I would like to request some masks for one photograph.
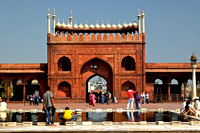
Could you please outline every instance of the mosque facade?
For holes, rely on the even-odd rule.
[[[25,101],[30,99],[27,97],[33,93],[38,93],[42,96],[45,91],[45,86],[50,86],[52,92],[55,100],[61,102],[86,102],[88,97],[90,80],[98,75],[106,81],[107,91],[111,92],[113,96],[117,98],[119,102],[127,101],[127,96],[126,92],[130,86],[140,94],[143,92],[148,92],[150,96],[150,101],[173,101],[182,99],[189,96],[189,92],[187,92],[187,82],[192,76],[192,71],[190,63],[145,63],[145,47],[146,43],[145,36],[145,16],[144,11],[138,11],[137,22],[123,22],[123,24],[112,24],[102,22],[101,24],[97,21],[96,25],[80,24],[73,23],[72,11],[68,23],[56,21],[55,9],[52,16],[53,22],[52,32],[51,29],[51,18],[50,11],[48,11],[47,18],[47,46],[48,62],[41,64],[0,64],[0,79],[4,82],[6,86],[4,90],[7,98],[7,102],[12,101]],[[172,84],[172,80],[176,80],[177,84]],[[200,67],[197,67],[197,73],[199,73],[200,71]],[[197,74],[197,82],[200,78]],[[158,83],[154,81],[160,81]]]

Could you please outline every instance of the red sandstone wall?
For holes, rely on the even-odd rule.
[[[105,43],[95,42],[97,43],[73,42],[67,43],[61,42],[63,43],[49,43],[48,46],[48,60],[48,71],[49,69],[48,83],[51,87],[53,91],[55,98],[57,97],[58,88],[58,84],[64,81],[68,82],[71,86],[72,93],[71,94],[71,98],[75,100],[78,99],[85,99],[86,89],[85,81],[92,75],[97,72],[92,72],[85,74],[81,74],[81,69],[84,65],[84,64],[93,59],[97,58],[107,63],[111,67],[112,72],[108,72],[101,70],[97,74],[103,75],[100,73],[112,73],[112,84],[111,86],[113,95],[120,99],[121,95],[121,87],[124,82],[129,81],[135,84],[136,90],[141,93],[142,83],[142,47],[141,43]],[[122,69],[121,64],[122,59],[127,56],[130,56],[134,58],[136,62],[136,71],[126,71]],[[58,65],[57,65],[59,58],[64,56],[68,57],[71,61],[71,71],[68,72],[58,71]]]

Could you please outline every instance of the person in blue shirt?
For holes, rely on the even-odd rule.
[[[136,93],[135,101],[136,105],[136,109],[139,110],[141,110],[140,104],[140,100],[141,98],[139,94],[138,93],[137,91]]]
[[[101,98],[100,96],[101,100],[101,104],[104,104],[105,99],[104,96],[105,98],[104,94],[101,94]]]

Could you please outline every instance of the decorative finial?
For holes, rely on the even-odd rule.
[[[55,9],[54,7],[53,14],[54,16],[55,14]]]
[[[48,7],[48,14],[50,14],[50,9]]]
[[[102,24],[104,24],[103,21],[102,19]]]
[[[87,20],[86,19],[85,24],[87,24]]]
[[[145,16],[144,11],[143,9],[141,16],[144,17]]]
[[[109,20],[108,23],[109,25]]]
[[[72,17],[72,10],[70,10],[70,17]]]
[[[98,21],[97,19],[97,23],[98,25]]]
[[[140,7],[138,10],[138,15],[140,15]]]
[[[120,25],[120,21],[119,19],[119,23]]]

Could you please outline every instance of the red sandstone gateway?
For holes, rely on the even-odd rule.
[[[24,101],[29,100],[29,94],[38,93],[42,96],[45,91],[45,86],[50,85],[55,101],[72,102],[86,102],[88,94],[91,90],[89,85],[89,81],[96,76],[103,78],[106,82],[106,90],[112,93],[112,96],[116,97],[119,102],[127,101],[128,97],[126,92],[130,86],[140,94],[147,91],[149,93],[150,101],[166,100],[171,101],[182,100],[186,95],[186,87],[188,79],[191,79],[192,74],[192,70],[189,63],[145,63],[145,14],[138,12],[138,22],[134,21],[129,23],[125,22],[122,24],[105,24],[102,21],[102,24],[88,25],[86,21],[85,25],[73,23],[72,12],[70,14],[69,22],[56,22],[55,9],[52,16],[53,20],[53,30],[51,34],[50,14],[49,10],[47,15],[48,29],[47,37],[48,63],[46,64],[0,64],[0,78],[3,84],[7,84],[7,88],[1,89],[1,92],[4,92],[4,97],[11,97],[6,99],[8,101]],[[197,69],[197,81],[199,81],[200,77],[199,78],[200,66]],[[170,84],[173,79],[177,80],[177,84]],[[155,82],[158,78],[163,84]],[[182,82],[184,86],[184,91],[181,90]]]

